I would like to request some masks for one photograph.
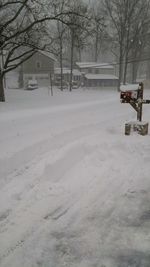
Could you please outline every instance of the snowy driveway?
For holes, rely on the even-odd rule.
[[[47,96],[45,91],[38,91],[31,92],[12,91],[8,92],[8,103],[0,105],[0,123],[1,127],[0,144],[1,149],[0,158],[0,267],[133,267],[150,267],[150,165],[150,135],[143,137],[138,135],[124,136],[124,124],[125,120],[135,119],[135,114],[130,107],[120,104],[118,94],[114,92],[82,91],[77,89],[71,93],[66,92],[54,94],[54,97]],[[146,107],[144,111],[145,119],[148,120],[150,116],[150,108]]]

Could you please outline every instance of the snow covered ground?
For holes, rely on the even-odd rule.
[[[55,90],[53,98],[49,95],[47,90],[42,88],[34,91],[6,90],[7,103],[0,103],[0,249],[0,267],[133,267],[150,267],[150,261],[150,135],[142,136],[135,134],[124,136],[124,122],[136,119],[135,111],[127,104],[120,104],[119,95],[116,91],[80,90],[75,90],[71,92]],[[150,106],[145,104],[143,114],[145,120],[150,121]],[[150,91],[145,90],[145,95],[150,98]]]

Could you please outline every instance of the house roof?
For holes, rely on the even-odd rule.
[[[73,75],[80,76],[81,76],[81,72],[79,70],[75,69],[73,69]],[[63,74],[70,74],[71,70],[67,68],[63,68]],[[60,74],[61,73],[61,69],[59,68],[55,68],[54,73],[56,74]]]
[[[52,53],[46,51],[40,50],[36,51],[47,57],[55,61],[56,61],[56,59]]]
[[[85,74],[85,78],[89,80],[118,80],[118,77],[114,75],[104,74]]]
[[[103,68],[108,69],[113,69],[114,67],[108,63],[104,63],[92,62],[76,62],[76,65],[80,68],[101,68],[105,69]]]

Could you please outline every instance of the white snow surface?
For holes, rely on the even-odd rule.
[[[97,79],[95,80],[100,79],[112,80],[112,79],[116,80],[119,78],[114,75],[106,74],[93,74],[87,73],[89,74],[85,74],[85,78],[90,79],[94,79],[92,80]]]
[[[137,90],[139,88],[139,84],[127,84],[125,85],[121,85],[120,90],[122,91],[126,91]]]
[[[0,267],[119,267],[150,267],[150,150],[150,135],[142,136],[135,133],[129,136],[124,136],[124,125],[126,121],[136,119],[135,111],[127,104],[121,104],[119,100],[119,93],[115,91],[77,89],[71,92],[55,90],[52,98],[44,87],[33,91],[13,90],[6,90],[6,103],[0,103],[0,250]],[[144,121],[150,121],[150,106],[145,104],[143,112]],[[150,98],[150,90],[145,90],[145,94]]]

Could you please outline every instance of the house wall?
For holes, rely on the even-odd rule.
[[[97,80],[99,79],[94,80],[96,79],[85,79],[85,86],[90,87],[116,87],[118,83],[118,80],[116,79],[109,79],[107,80],[103,79]]]
[[[89,73],[94,74],[108,74],[112,75],[110,74],[114,75],[114,69],[112,68],[84,68],[80,69],[81,72],[87,74]]]
[[[29,59],[27,61],[23,63],[23,72],[24,74],[29,73],[50,73],[50,71],[53,75],[54,71],[54,60],[38,52],[35,54]]]
[[[38,52],[35,54],[29,59],[25,62],[23,64],[23,74],[24,86],[26,86],[29,79],[35,79],[38,81],[38,85],[41,86],[49,86],[50,84],[50,74],[51,72],[53,78],[54,73],[54,60],[49,57],[44,55],[41,53]]]
[[[109,69],[105,68],[92,68],[94,69],[90,69],[89,68],[88,73],[99,74],[112,74],[113,76],[114,72],[114,69],[111,69],[107,68]]]

